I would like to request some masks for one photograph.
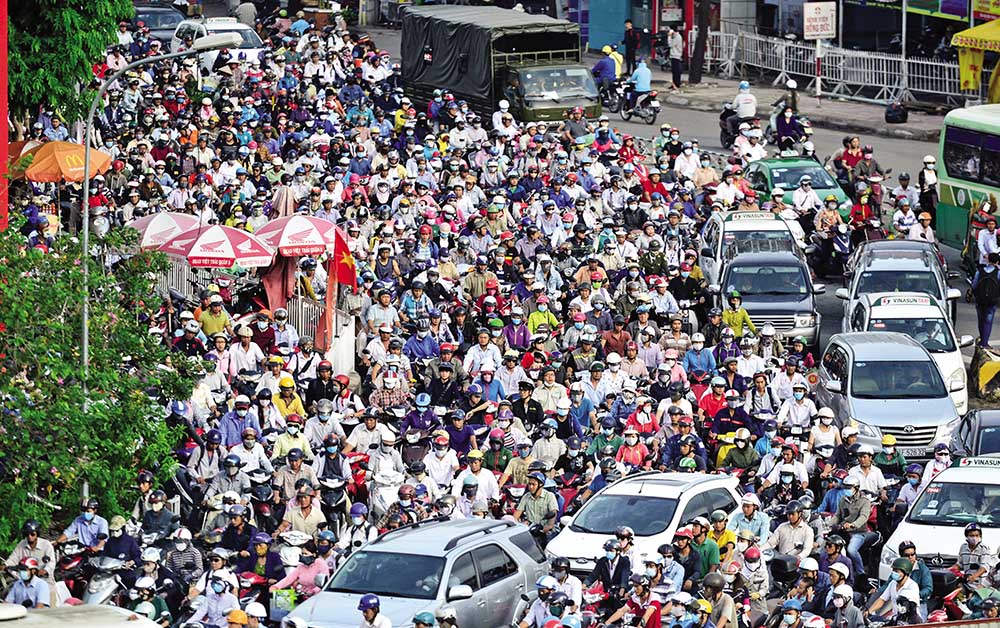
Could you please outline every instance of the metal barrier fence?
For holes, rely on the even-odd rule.
[[[169,294],[168,290],[172,288],[183,294],[191,297],[196,301],[198,297],[194,288],[194,283],[196,280],[196,275],[192,268],[185,262],[171,259],[167,271],[161,274],[158,279],[157,286],[158,292],[164,297]]]
[[[824,44],[820,76],[824,93],[848,99],[884,103],[894,100],[928,100],[959,105],[982,98],[989,83],[989,73],[984,71],[981,89],[975,92],[962,91],[957,63],[920,58],[908,58],[904,61],[901,55],[844,49]],[[792,78],[812,89],[816,76],[816,47],[814,43],[760,35],[750,32],[730,33],[710,32],[706,49],[705,69],[730,78],[734,76],[770,78],[773,85],[779,85]],[[688,44],[693,47],[694,39]]]
[[[307,297],[297,296],[289,300],[286,306],[289,322],[298,332],[300,336],[309,336],[315,339],[318,325],[324,309],[324,302],[316,301]]]

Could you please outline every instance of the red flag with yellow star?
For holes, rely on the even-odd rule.
[[[338,227],[335,232],[335,240],[333,266],[335,271],[336,282],[340,284],[348,285],[357,290],[357,271],[354,258],[348,246],[347,239],[342,230]]]

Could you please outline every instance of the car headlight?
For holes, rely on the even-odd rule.
[[[957,368],[948,378],[946,384],[951,381],[956,379],[961,380],[963,384],[967,384],[967,374],[964,368]]]
[[[811,313],[807,313],[803,314],[794,314],[794,323],[795,327],[814,327],[816,323],[816,315]]]
[[[957,417],[947,423],[938,427],[935,434],[934,443],[942,443],[940,442],[948,443],[950,442],[953,431],[957,428],[961,421],[961,417]]]
[[[872,438],[880,438],[880,433],[876,428],[856,419],[851,419],[851,424],[858,429],[860,435]]]
[[[892,562],[900,556],[894,549],[887,545],[886,545],[881,553],[880,560],[882,564],[891,566]]]

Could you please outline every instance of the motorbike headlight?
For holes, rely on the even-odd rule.
[[[957,417],[947,423],[938,427],[935,434],[934,441],[936,443],[944,442],[945,443],[949,443],[953,432],[958,426],[961,421],[961,417]]]
[[[880,562],[885,565],[891,565],[893,561],[899,557],[899,554],[890,546],[886,545],[883,549],[880,558]]]
[[[794,319],[794,323],[795,327],[814,327],[816,323],[816,315],[811,313],[802,313],[800,314],[795,314]]]

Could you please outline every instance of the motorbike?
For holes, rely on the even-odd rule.
[[[863,179],[868,184],[872,198],[872,205],[881,211],[883,198],[883,189],[882,184],[885,179],[892,171],[891,167],[884,173],[872,173]]]
[[[270,534],[278,527],[279,523],[273,508],[273,489],[271,485],[271,477],[262,469],[258,469],[247,474],[251,482],[250,499],[254,524],[259,530]]]
[[[415,461],[422,460],[430,450],[430,446],[429,433],[425,430],[417,430],[410,427],[403,435],[404,442],[400,451],[402,460],[404,465],[408,465]]]
[[[83,581],[85,560],[88,548],[76,539],[70,539],[60,545],[60,555],[54,573],[54,578],[57,583],[62,583],[72,595],[78,596],[84,586]]]
[[[593,586],[587,589],[582,592],[581,619],[581,627],[586,628],[600,624],[604,614],[601,608],[601,604],[610,597],[604,590],[603,586],[599,580]]]
[[[392,469],[386,468],[378,471],[373,478],[370,493],[370,508],[373,518],[377,519],[383,516],[391,505],[398,500],[398,491],[405,479],[404,475]]]
[[[312,540],[312,537],[306,533],[294,530],[289,530],[279,534],[279,542],[277,546],[277,551],[285,569],[286,575],[290,573],[299,565],[301,552],[301,546]]]
[[[336,477],[327,477],[318,479],[321,508],[331,531],[335,533],[339,538],[341,531],[347,528],[349,519],[346,480]]]
[[[501,499],[499,505],[500,516],[508,515],[512,515],[526,491],[526,486],[522,484],[508,484],[503,487]]]
[[[627,106],[628,95],[635,89],[630,85],[625,91],[626,100],[621,105],[619,113],[623,121],[628,121],[634,116],[638,117],[643,120],[647,125],[654,125],[662,107],[657,99],[658,92],[652,91],[638,95],[634,106],[630,110]]]
[[[239,574],[238,578],[240,586],[238,594],[239,603],[241,608],[245,609],[248,604],[258,601],[266,593],[268,586],[268,580],[263,576],[251,571],[247,571]]]
[[[84,604],[93,605],[106,604],[110,603],[116,605],[114,599],[119,595],[126,592],[126,588],[118,574],[118,572],[128,569],[124,560],[107,556],[96,556],[89,559],[88,564],[94,569],[94,573],[87,585],[82,598]]]
[[[602,107],[613,113],[618,113],[624,101],[625,95],[625,88],[621,80],[616,80],[601,87],[601,97]]]
[[[795,585],[799,578],[798,567],[799,562],[797,557],[793,555],[781,554],[774,554],[767,562],[771,578],[771,590],[768,596],[769,599],[776,598],[784,598],[787,594]]]
[[[843,275],[845,264],[853,249],[849,228],[844,224],[839,224],[836,228],[825,232],[815,231],[809,237],[816,250],[810,255],[810,264],[819,278],[829,275]]]
[[[586,479],[576,473],[568,472],[564,473],[554,478],[564,505],[562,514],[571,514],[579,508],[580,504],[576,498],[580,491],[582,486],[586,483]]]

